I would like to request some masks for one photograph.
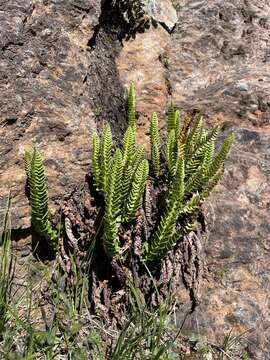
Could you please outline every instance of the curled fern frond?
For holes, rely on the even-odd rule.
[[[131,83],[128,93],[128,109],[127,113],[128,121],[128,126],[132,126],[134,127],[136,123],[136,92],[134,83]]]
[[[30,192],[31,220],[36,232],[46,239],[48,244],[54,251],[57,250],[58,244],[58,235],[57,231],[53,228],[49,218],[48,199],[47,188],[46,190],[45,171],[42,156],[35,147],[32,153],[27,152],[25,155],[25,168]]]
[[[153,113],[151,119],[150,131],[151,149],[151,156],[153,168],[155,174],[158,178],[160,171],[160,138],[158,126],[158,118],[156,113]]]

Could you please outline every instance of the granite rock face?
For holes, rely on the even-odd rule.
[[[153,0],[149,2],[145,2],[147,3],[146,8],[147,13],[150,14],[153,19],[160,24],[167,30],[172,31],[177,22],[178,19],[176,11],[172,4],[170,0]]]
[[[180,4],[178,23],[172,35],[171,49],[168,53],[169,75],[169,82],[172,95],[179,106],[187,110],[191,108],[201,110],[213,119],[218,119],[223,122],[234,124],[240,122],[246,126],[269,126],[270,83],[269,42],[270,16],[270,5],[268,0],[249,1],[241,0],[231,0],[227,1],[219,0],[183,0]]]
[[[98,23],[100,12],[100,2],[88,0],[50,1],[14,0],[10,1],[0,1],[0,136],[0,207],[2,215],[9,189],[11,190],[13,222],[14,228],[30,226],[28,200],[24,195],[25,177],[23,167],[23,153],[35,144],[44,155],[52,204],[65,193],[69,192],[75,184],[83,180],[90,163],[90,143],[89,136],[96,126],[89,100],[89,90],[85,83],[89,62],[88,43],[94,33],[94,28]]]

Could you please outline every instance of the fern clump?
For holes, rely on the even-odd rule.
[[[149,167],[148,162],[145,158],[145,152],[144,148],[136,144],[136,129],[135,88],[133,84],[129,87],[128,96],[128,108],[127,112],[128,126],[123,139],[123,145],[121,149],[116,149],[113,156],[113,150],[115,147],[113,143],[111,129],[109,125],[105,127],[100,137],[94,132],[92,139],[93,150],[92,151],[92,172],[96,190],[102,193],[104,199],[105,209],[103,232],[103,246],[107,255],[113,257],[121,252],[121,244],[119,243],[118,234],[121,225],[127,222],[131,222],[136,219],[136,214],[140,205],[149,171]]]
[[[105,208],[103,238],[103,246],[108,256],[112,257],[122,252],[119,240],[119,230],[123,224],[136,220],[139,208],[143,208],[142,200],[147,180],[157,184],[157,192],[159,188],[168,189],[163,199],[158,206],[157,222],[144,242],[141,260],[147,262],[160,261],[168,252],[172,250],[181,237],[194,228],[194,217],[200,206],[210,193],[221,177],[225,161],[235,137],[231,134],[225,140],[219,152],[215,155],[215,142],[220,131],[219,126],[209,131],[203,127],[203,119],[200,114],[193,122],[191,117],[181,121],[180,113],[172,103],[169,108],[167,120],[167,136],[164,144],[162,144],[159,129],[158,115],[154,112],[151,118],[150,129],[151,157],[150,166],[154,179],[149,173],[149,165],[145,157],[144,149],[136,144],[136,123],[135,88],[133,83],[128,92],[127,129],[123,139],[123,145],[121,149],[117,149],[113,155],[114,146],[109,125],[105,127],[100,137],[95,133],[92,140],[93,146],[92,161],[94,182],[97,191],[101,192],[104,198]],[[163,145],[165,149],[165,159],[162,150]]]
[[[31,220],[36,232],[46,239],[48,244],[52,249],[52,250],[56,251],[58,247],[58,232],[54,229],[50,220],[50,216],[48,206],[48,195],[46,186],[45,173],[42,156],[38,150],[35,147],[32,152],[25,152],[25,169],[27,177],[29,188],[30,194],[31,216]]]

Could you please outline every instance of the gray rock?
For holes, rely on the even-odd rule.
[[[172,31],[178,20],[177,13],[170,0],[149,0],[151,1],[146,1],[146,11],[153,19],[159,23],[168,31]]]
[[[269,126],[270,122],[270,76],[269,49],[265,45],[269,38],[270,20],[270,5],[268,0],[249,1],[241,0],[182,0],[178,13],[179,20],[173,32],[171,46],[168,52],[168,84],[173,97],[179,107],[189,110],[197,109],[203,112],[211,119],[233,124],[242,123],[246,125]],[[258,111],[254,114],[253,97],[258,105]]]
[[[66,1],[48,1],[14,0],[0,2],[0,139],[0,224],[2,219],[9,190],[11,190],[12,222],[13,228],[26,227],[30,225],[30,210],[25,193],[25,177],[23,163],[24,152],[36,144],[45,158],[50,197],[55,200],[50,204],[55,206],[55,201],[71,190],[75,184],[81,182],[89,168],[90,160],[90,134],[96,127],[90,101],[89,89],[84,82],[90,62],[88,43],[94,33],[94,28],[98,23],[100,12],[100,1],[84,0],[78,2],[70,0]]]

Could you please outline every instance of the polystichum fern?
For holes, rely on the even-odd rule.
[[[167,205],[162,215],[159,223],[149,242],[144,245],[144,251],[143,256],[144,260],[150,262],[159,260],[165,256],[188,230],[192,228],[192,222],[185,222],[185,225],[181,224],[181,218],[190,217],[196,212],[201,204],[208,196],[221,177],[224,164],[226,158],[234,141],[233,133],[226,138],[218,154],[214,157],[215,147],[215,141],[219,133],[219,127],[215,127],[209,134],[203,127],[203,120],[200,115],[191,129],[189,118],[184,123],[180,130],[180,120],[179,113],[171,105],[167,122],[168,134],[166,148],[166,164],[168,176],[168,185],[169,189],[167,197]]]
[[[26,152],[24,160],[25,160],[25,169],[28,181],[30,193],[31,216],[31,220],[36,232],[46,239],[49,246],[56,252],[58,245],[58,233],[53,227],[51,223],[50,218],[48,206],[48,195],[46,187],[45,175],[45,171],[42,157],[39,151],[35,147],[32,152]]]
[[[159,220],[149,238],[145,240],[142,257],[143,261],[151,262],[160,260],[172,249],[180,238],[194,227],[192,219],[201,204],[207,197],[220,178],[224,163],[234,139],[232,134],[224,142],[218,153],[215,157],[215,142],[220,130],[218,126],[210,131],[203,128],[203,119],[201,115],[197,117],[192,127],[192,118],[187,118],[180,123],[180,113],[172,103],[168,111],[167,124],[167,137],[165,147],[165,163],[162,157],[158,118],[156,113],[152,114],[150,126],[151,158],[151,168],[158,184],[168,189],[164,205],[159,208]],[[128,127],[124,135],[122,149],[117,149],[112,156],[114,146],[109,125],[105,127],[100,138],[94,133],[93,140],[93,151],[92,158],[94,182],[97,190],[103,194],[105,202],[103,245],[108,256],[113,257],[121,252],[121,245],[118,238],[118,234],[121,224],[135,220],[139,209],[146,182],[149,176],[149,164],[144,158],[144,149],[136,144],[136,123],[135,88],[132,83],[128,92],[128,106],[127,117]]]
[[[181,237],[193,229],[197,211],[219,180],[222,174],[225,160],[234,141],[234,134],[228,135],[217,153],[215,143],[220,131],[218,125],[211,130],[204,129],[202,115],[198,116],[195,121],[190,117],[182,119],[178,110],[171,104],[168,112],[167,123],[167,136],[164,145],[161,140],[158,117],[156,113],[152,114],[150,128],[151,157],[149,170],[149,164],[145,157],[145,148],[136,144],[136,101],[135,87],[132,83],[128,91],[127,128],[123,138],[122,146],[118,149],[113,142],[112,132],[109,125],[105,126],[100,136],[95,133],[92,138],[92,168],[93,182],[96,189],[103,197],[104,215],[102,223],[102,239],[103,247],[108,257],[119,256],[123,248],[125,235],[127,228],[131,236],[139,216],[143,213],[142,199],[149,204],[149,194],[145,191],[146,183],[153,184],[155,192],[156,209],[153,215],[149,213],[151,207],[147,207],[146,220],[152,222],[154,216],[157,224],[151,224],[151,229],[145,231],[141,256],[142,261],[155,263],[165,257],[174,247]],[[25,167],[30,189],[30,200],[32,211],[32,222],[37,232],[45,238],[54,251],[57,247],[58,236],[49,219],[48,198],[45,181],[44,165],[40,154],[35,148],[32,153],[25,153]],[[163,156],[163,146],[165,150]]]
[[[132,221],[136,218],[136,214],[139,207],[144,190],[149,170],[148,162],[144,158],[145,152],[143,147],[137,145],[135,140],[136,136],[136,127],[135,120],[136,116],[135,101],[135,88],[132,83],[128,92],[128,108],[127,113],[128,123],[128,127],[124,135],[122,149],[116,149],[114,156],[113,151],[114,145],[112,139],[111,129],[109,125],[105,127],[100,137],[95,133],[92,138],[92,143],[93,147],[92,154],[92,162],[94,183],[97,191],[101,192],[104,198],[105,206],[105,210],[103,232],[103,246],[108,256],[112,257],[120,253],[121,249],[121,245],[118,238],[118,230],[122,223]]]

